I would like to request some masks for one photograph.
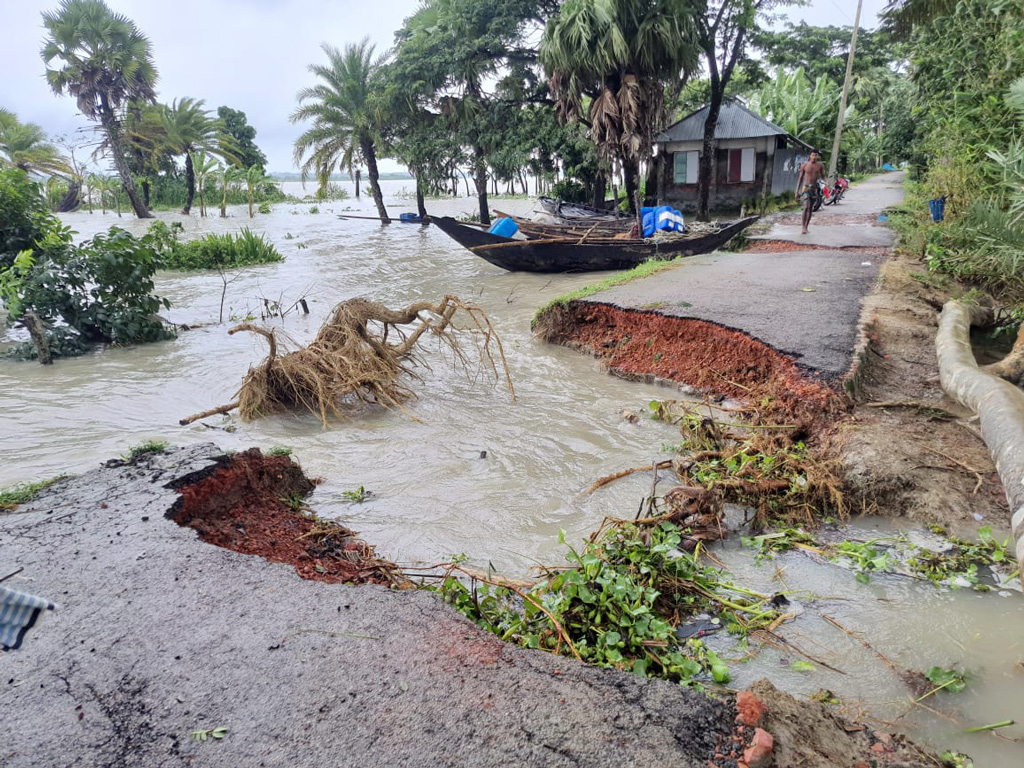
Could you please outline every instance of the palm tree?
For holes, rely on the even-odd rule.
[[[222,195],[220,209],[220,215],[223,219],[227,217],[226,209],[228,196],[230,189],[234,188],[244,177],[242,170],[233,165],[227,165],[219,172],[218,177],[222,184]]]
[[[664,118],[664,81],[680,79],[696,69],[699,55],[694,22],[694,3],[686,0],[568,0],[546,26],[540,52],[561,119],[588,121],[592,139],[602,155],[622,165],[630,207],[634,205],[640,161],[650,157],[653,136]],[[589,106],[584,117],[585,100],[590,98]]]
[[[152,182],[153,178],[158,175],[162,166],[167,167],[172,161],[172,152],[168,146],[167,135],[163,117],[164,105],[133,102],[126,107],[125,125],[129,154],[129,166],[142,191],[144,204],[149,207]]]
[[[174,154],[184,154],[187,191],[186,200],[181,214],[189,215],[196,191],[196,181],[192,153],[199,149],[219,156],[230,162],[233,158],[228,146],[229,141],[220,131],[220,122],[210,116],[209,112],[203,109],[204,100],[195,100],[187,97],[172,102],[170,106],[163,107],[162,114],[167,146]]]
[[[250,218],[254,218],[254,210],[253,206],[256,192],[269,180],[265,173],[263,168],[259,165],[253,165],[246,170],[245,175],[245,181],[247,190],[248,210]]]
[[[79,109],[88,119],[100,121],[116,168],[138,218],[153,217],[139,197],[127,161],[127,148],[122,129],[124,108],[130,101],[155,102],[154,88],[158,75],[152,60],[150,43],[131,20],[122,15],[113,13],[103,0],[63,0],[57,12],[43,12],[43,20],[49,34],[41,53],[47,68],[46,77],[55,94],[66,93],[76,98]],[[48,66],[57,59],[61,67],[53,69]]]
[[[12,113],[7,112],[8,117],[0,120],[0,161],[29,173],[52,175],[71,176],[73,172],[67,160],[56,146],[50,142],[42,128],[34,123],[20,123]]]
[[[294,145],[294,160],[301,168],[303,182],[311,174],[316,176],[321,190],[326,189],[331,173],[336,169],[352,173],[357,163],[365,163],[373,198],[382,223],[390,223],[381,192],[377,164],[377,148],[381,140],[382,117],[380,103],[375,88],[382,64],[382,58],[373,59],[374,48],[365,37],[359,44],[345,46],[343,52],[325,42],[321,47],[328,58],[328,65],[310,65],[309,70],[324,82],[302,89],[297,95],[299,106],[289,119],[294,123],[312,120],[313,125],[299,136]]]
[[[199,199],[200,211],[200,216],[205,218],[206,212],[204,194],[205,184],[206,180],[217,170],[218,165],[215,159],[211,157],[204,151],[201,150],[196,154],[189,152],[195,178],[196,188],[196,193]]]
[[[957,0],[890,0],[882,13],[883,25],[898,38],[907,38],[915,26],[926,24],[941,16],[951,14],[956,10]]]

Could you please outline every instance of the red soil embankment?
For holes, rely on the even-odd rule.
[[[195,529],[203,541],[241,553],[260,556],[270,561],[291,564],[302,578],[333,583],[339,582],[392,584],[396,582],[397,570],[392,564],[377,558],[372,547],[356,537],[354,532],[334,522],[320,520],[302,511],[301,502],[316,486],[288,456],[264,456],[257,447],[226,458],[210,475],[178,489],[181,496],[169,515],[180,525]]]

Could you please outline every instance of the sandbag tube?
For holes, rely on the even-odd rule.
[[[951,300],[945,304],[941,313],[936,341],[936,348],[942,389],[951,397],[978,415],[983,439],[991,452],[1010,507],[1013,511],[1011,524],[1020,579],[1024,586],[1024,391],[1007,381],[979,369],[970,345],[970,329],[973,324],[982,324],[992,310]]]

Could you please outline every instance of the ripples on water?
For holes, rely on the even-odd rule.
[[[438,562],[464,552],[472,563],[519,575],[536,563],[560,564],[559,529],[566,529],[568,542],[580,541],[608,515],[631,516],[650,489],[649,475],[620,480],[589,497],[582,494],[595,478],[659,458],[661,445],[678,441],[678,431],[645,418],[632,425],[621,411],[645,412],[650,399],[672,397],[672,391],[608,377],[592,358],[533,340],[528,326],[533,315],[546,301],[603,277],[507,273],[476,258],[432,227],[337,219],[337,213],[372,214],[372,202],[319,203],[320,214],[310,214],[310,204],[279,204],[251,221],[240,207],[226,220],[160,213],[165,221],[182,221],[190,233],[233,231],[245,226],[266,234],[286,257],[286,262],[230,274],[224,313],[237,318],[260,311],[264,298],[287,306],[306,295],[311,315],[289,314],[282,327],[300,343],[312,338],[334,303],[360,295],[394,307],[453,293],[485,310],[503,341],[518,402],[484,370],[462,371],[444,348],[428,347],[408,413],[371,410],[326,429],[310,415],[281,415],[247,424],[214,416],[207,424],[236,424],[234,433],[176,424],[181,417],[230,401],[246,371],[266,355],[264,342],[243,333],[230,338],[217,320],[223,283],[218,275],[165,273],[158,278],[157,292],[173,301],[167,318],[179,324],[211,324],[180,334],[176,341],[101,352],[44,366],[0,361],[0,486],[89,469],[149,439],[181,444],[212,440],[226,449],[289,446],[309,475],[325,478],[310,501],[320,515],[342,518],[387,556],[404,563]],[[722,553],[740,581],[765,590],[808,590],[805,614],[787,626],[787,635],[811,653],[848,673],[791,671],[788,663],[800,657],[767,649],[753,662],[735,665],[738,686],[766,675],[798,696],[829,688],[849,702],[862,701],[882,718],[892,721],[911,708],[895,725],[941,748],[954,747],[973,754],[977,768],[1007,768],[1024,764],[1024,748],[988,734],[965,736],[962,728],[1012,718],[1024,722],[1024,600],[962,591],[944,592],[902,579],[877,579],[865,589],[849,573],[792,552],[777,563],[757,565],[734,541]],[[924,701],[958,714],[958,725],[906,704],[907,693],[877,656],[819,617],[828,612],[900,666],[923,671],[934,665],[964,667],[974,674],[963,694]],[[141,235],[148,225],[125,216],[79,213],[61,217],[84,237],[116,224]],[[474,210],[474,198],[428,202],[432,214],[461,214]],[[392,196],[411,182],[384,182],[391,214],[415,208],[411,200]],[[342,494],[362,485],[374,495],[361,505],[348,502]],[[502,200],[498,207],[518,214],[531,208],[527,200]],[[1024,728],[1016,726],[1001,733],[1024,739]]]

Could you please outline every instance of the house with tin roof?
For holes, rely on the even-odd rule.
[[[756,206],[764,197],[794,191],[800,164],[807,159],[811,147],[782,128],[761,117],[736,100],[723,103],[715,130],[712,181],[709,193],[710,209],[734,209]],[[703,135],[709,107],[705,106],[678,121],[656,136],[654,143],[656,153],[659,202],[687,211],[696,210],[699,160],[703,149]]]

